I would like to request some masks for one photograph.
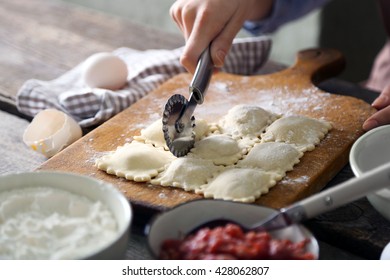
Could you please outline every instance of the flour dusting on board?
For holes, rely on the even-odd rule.
[[[309,177],[307,176],[301,176],[297,178],[291,178],[288,176],[285,176],[281,182],[284,184],[287,184],[294,185],[298,183],[304,184],[309,182]]]
[[[222,91],[227,93],[230,92],[230,88],[228,84],[225,82],[216,82],[211,85],[214,86],[217,90]]]
[[[297,114],[297,112],[305,113],[306,112],[310,112],[314,110],[320,111],[324,108],[320,105],[326,103],[325,100],[331,97],[329,93],[318,93],[318,88],[311,88],[305,89],[301,91],[299,96],[288,94],[291,90],[287,87],[281,88],[283,89],[278,88],[271,91],[269,90],[261,90],[255,89],[258,93],[258,99],[261,104],[263,108],[267,109],[279,114],[289,115],[293,114]]]

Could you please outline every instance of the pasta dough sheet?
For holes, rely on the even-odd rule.
[[[162,119],[157,120],[135,137],[133,141],[122,146],[95,161],[98,168],[116,176],[139,182],[147,182],[156,185],[179,188],[200,194],[208,198],[230,200],[250,203],[269,192],[271,188],[299,163],[305,152],[313,150],[333,127],[328,121],[298,115],[288,116],[279,115],[254,105],[241,104],[233,107],[216,123],[208,123],[203,120],[197,120],[195,129],[196,139],[194,147],[185,157],[177,158],[172,155],[165,143],[162,128]]]

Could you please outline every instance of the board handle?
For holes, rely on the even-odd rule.
[[[320,83],[320,82],[329,78],[334,77],[341,73],[345,67],[345,58],[343,54],[339,51],[335,49],[327,48],[314,48],[300,51],[297,55],[295,64],[286,71],[291,71],[295,74],[301,75],[309,79],[311,83],[316,84]]]

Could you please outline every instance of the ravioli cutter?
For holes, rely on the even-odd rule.
[[[202,104],[213,72],[214,67],[210,55],[210,47],[207,47],[202,53],[198,61],[194,75],[189,87],[189,101],[182,94],[173,94],[168,100],[163,111],[162,126],[165,140],[168,147],[172,154],[178,157],[184,156],[193,148],[195,141],[195,135],[194,131],[195,123],[195,118],[193,115],[196,106]]]

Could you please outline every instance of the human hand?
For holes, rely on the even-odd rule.
[[[371,116],[365,121],[363,125],[363,129],[367,131],[376,127],[387,124],[390,124],[390,85],[383,90],[379,96],[372,104],[372,106],[378,110],[378,111]]]
[[[185,38],[186,42],[180,62],[189,72],[194,73],[197,62],[203,50],[211,44],[210,51],[211,57],[215,67],[222,67],[226,56],[232,44],[234,38],[242,27],[245,20],[258,20],[263,18],[268,15],[272,7],[273,0],[177,0],[172,6],[170,10],[170,14],[173,19],[181,30]]]

